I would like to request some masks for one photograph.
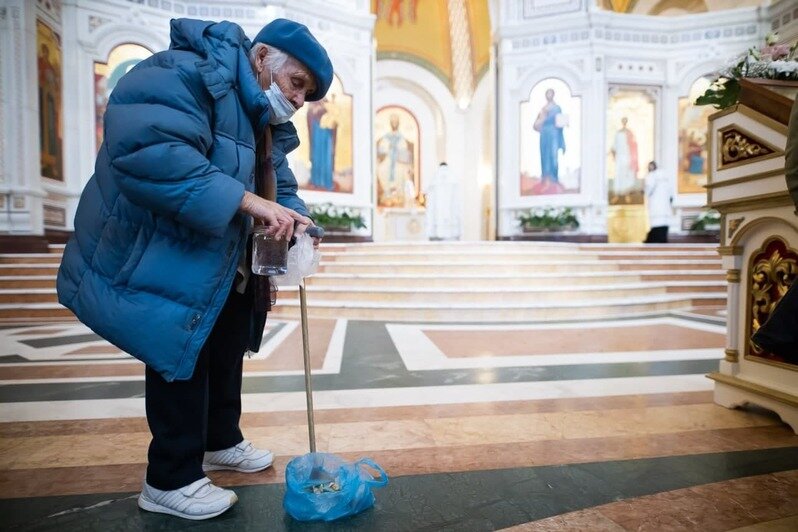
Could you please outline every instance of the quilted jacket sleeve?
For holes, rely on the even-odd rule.
[[[199,79],[178,64],[158,64],[156,55],[145,68],[134,69],[122,78],[111,97],[105,119],[105,139],[116,182],[123,194],[132,202],[159,214],[172,217],[178,222],[210,236],[221,236],[237,211],[244,193],[244,184],[212,165],[206,156],[213,142],[210,122],[213,102],[208,94],[202,91]]]

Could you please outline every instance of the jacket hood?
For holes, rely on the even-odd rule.
[[[256,132],[261,132],[268,125],[269,113],[269,102],[258,84],[250,64],[248,55],[251,47],[251,43],[240,26],[227,21],[216,23],[208,21],[188,19],[172,19],[171,24],[171,40],[170,49],[194,52],[204,58],[194,63],[210,95],[215,99],[222,97],[234,88],[239,92],[241,102]]]

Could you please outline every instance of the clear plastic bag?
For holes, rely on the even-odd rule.
[[[370,459],[362,459],[354,463],[347,462],[332,454],[326,453],[309,453],[293,459],[286,465],[286,490],[283,503],[284,508],[289,515],[298,521],[311,521],[316,520],[331,521],[359,513],[373,506],[375,499],[371,488],[385,486],[388,482],[388,478],[384,470]],[[380,474],[377,480],[366,470],[366,465]]]
[[[320,258],[320,253],[313,248],[313,238],[304,233],[296,238],[296,243],[288,250],[287,265],[287,272],[283,275],[271,277],[278,286],[296,286],[300,284],[302,279],[311,275],[318,270]]]

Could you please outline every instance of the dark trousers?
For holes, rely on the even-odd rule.
[[[668,226],[658,226],[651,228],[644,243],[668,243]]]
[[[243,356],[249,341],[252,293],[238,294],[233,288],[198,358],[191,380],[168,382],[148,366],[145,378],[145,400],[147,420],[153,437],[148,452],[147,483],[156,489],[165,490],[178,489],[204,477],[202,466],[204,452],[229,448],[241,442],[243,437],[239,427],[243,362]]]

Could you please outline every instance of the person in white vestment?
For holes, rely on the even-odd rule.
[[[424,188],[424,193],[426,197],[426,227],[428,238],[432,240],[456,240],[460,238],[460,223],[461,201],[462,195],[458,181],[450,172],[447,164],[442,162],[432,180],[428,180]]]
[[[650,230],[644,243],[668,243],[668,230],[672,216],[672,205],[674,190],[673,184],[667,173],[657,167],[656,162],[651,161],[648,166],[649,171],[645,179],[645,195],[650,225]]]

